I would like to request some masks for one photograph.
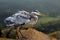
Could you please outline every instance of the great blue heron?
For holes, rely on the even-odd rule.
[[[17,32],[19,32],[19,27],[20,29],[23,25],[27,24],[31,24],[32,25],[37,23],[38,19],[38,15],[41,16],[39,15],[43,16],[45,15],[40,14],[40,12],[36,10],[37,11],[32,11],[30,14],[29,12],[22,10],[24,11],[18,11],[20,12],[16,13],[9,17],[4,20],[5,24],[6,22],[6,26],[20,25],[17,27]],[[20,32],[22,36],[23,37],[22,33]]]

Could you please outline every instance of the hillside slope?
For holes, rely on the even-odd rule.
[[[20,30],[25,38],[22,38],[21,34],[19,32],[18,35],[20,38],[20,40],[50,40],[50,38],[48,37],[49,36],[41,32],[39,32],[34,29],[30,29],[26,30]]]

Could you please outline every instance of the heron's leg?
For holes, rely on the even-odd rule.
[[[17,34],[17,38],[16,36],[17,40],[21,39],[19,38],[21,37],[26,39],[26,37],[24,37],[24,36],[20,30],[18,29],[21,29],[23,25],[21,25],[17,27],[17,32],[16,30]],[[22,36],[19,36],[20,35]]]
[[[21,32],[19,29],[19,31],[22,37],[23,38],[27,39]],[[20,30],[23,26],[23,25],[22,24],[19,28]]]
[[[20,39],[19,38],[19,27],[17,27],[16,32],[16,40]]]
[[[20,30],[19,30],[20,33],[22,37],[24,37]],[[19,28],[20,29],[22,28],[22,24]]]
[[[18,25],[16,32],[17,34],[16,39],[19,40],[20,38],[19,34],[20,35],[23,37],[24,37],[20,30],[22,28],[21,24],[19,27]]]

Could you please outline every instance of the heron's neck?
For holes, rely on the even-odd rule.
[[[38,20],[38,16],[34,15],[32,17],[32,21],[33,19],[36,23]]]

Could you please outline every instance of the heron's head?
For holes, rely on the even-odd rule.
[[[46,15],[41,13],[37,10],[33,10],[35,11],[31,12],[31,15],[40,16],[46,16]]]
[[[9,17],[5,19],[4,22],[7,27],[15,25],[15,19],[13,17]]]
[[[37,10],[33,10],[35,11],[31,12],[31,16],[32,15],[40,16],[40,12]]]

